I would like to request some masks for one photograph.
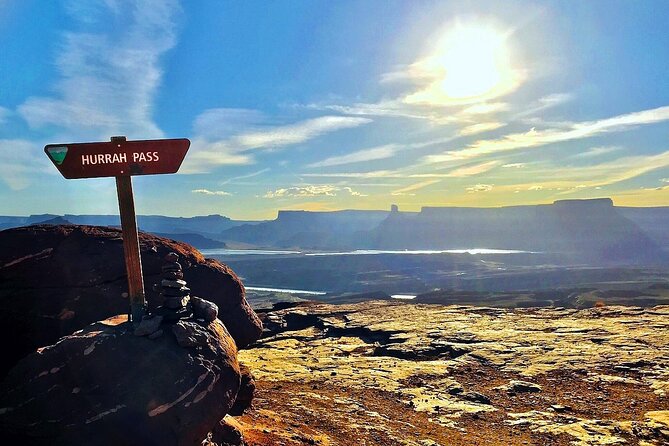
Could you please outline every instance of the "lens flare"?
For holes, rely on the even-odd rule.
[[[439,105],[450,105],[472,103],[491,99],[508,93],[516,89],[524,79],[523,71],[512,66],[511,53],[507,41],[509,33],[500,31],[489,25],[473,24],[457,24],[445,33],[429,55],[411,66],[411,73],[424,88],[404,98],[407,103],[421,103]]]

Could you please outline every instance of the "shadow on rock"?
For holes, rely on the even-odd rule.
[[[36,225],[0,231],[0,337],[13,340],[4,351],[4,360],[0,368],[0,376],[4,375],[18,360],[41,346],[53,344],[60,338],[95,322],[128,311],[127,282],[120,228],[68,225]],[[244,287],[236,275],[225,265],[215,260],[206,259],[190,245],[140,232],[140,245],[147,300],[151,308],[163,304],[160,294],[151,288],[160,279],[163,258],[172,251],[178,255],[192,293],[216,304],[219,316],[234,339],[238,348],[244,348],[259,338],[262,332],[262,324],[245,299]]]
[[[163,325],[164,334],[153,339],[145,336],[136,336],[123,315],[93,324],[24,358],[10,372],[0,387],[0,433],[7,444],[98,445],[140,444],[185,445],[199,444],[218,424],[234,404],[240,385],[240,373],[235,342],[219,319],[209,324],[179,321],[176,325]]]

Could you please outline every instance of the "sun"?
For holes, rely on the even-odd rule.
[[[412,65],[410,69],[414,78],[420,82],[423,88],[405,98],[407,103],[423,103],[443,105],[463,104],[487,100],[514,91],[523,79],[523,71],[513,67],[511,53],[507,41],[510,33],[501,31],[490,25],[476,24],[456,24],[439,39],[430,54]]]

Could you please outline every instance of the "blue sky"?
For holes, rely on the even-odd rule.
[[[418,210],[422,206],[494,206],[546,203],[561,199],[611,196],[616,204],[632,206],[669,205],[669,16],[669,2],[663,1],[340,1],[242,2],[214,1],[100,0],[76,1],[0,0],[0,215],[25,215],[33,213],[117,213],[114,179],[63,180],[42,152],[44,144],[106,140],[120,134],[132,139],[187,137],[193,142],[179,174],[134,178],[137,213],[187,216],[218,213],[239,219],[274,218],[278,209],[386,209],[394,202],[404,210]]]

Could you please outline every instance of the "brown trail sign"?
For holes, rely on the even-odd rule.
[[[146,306],[141,265],[141,260],[132,188],[131,175],[167,174],[177,172],[188,150],[190,143],[189,139],[172,139],[129,141],[124,137],[111,137],[111,142],[76,143],[72,144],[52,144],[45,146],[45,152],[63,176],[68,179],[115,177],[117,189],[126,267],[128,278],[130,306],[130,314],[133,322],[140,322]]]
[[[128,141],[123,137],[118,137],[109,142],[80,143],[72,144],[50,144],[45,147],[45,151],[56,167],[65,178],[69,179],[159,174],[168,174],[177,172],[185,156],[190,144],[189,139],[172,139]]]

